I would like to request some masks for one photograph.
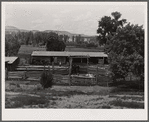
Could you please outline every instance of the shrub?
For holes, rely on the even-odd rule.
[[[42,76],[41,74],[40,84],[41,84],[43,88],[47,88],[52,87],[53,83],[52,80],[53,82],[53,76],[51,72],[49,71],[43,71]]]
[[[99,46],[93,43],[89,43],[85,45],[87,46],[85,47],[96,47]]]

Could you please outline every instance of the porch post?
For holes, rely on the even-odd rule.
[[[102,64],[104,65],[104,58],[103,56],[103,60]]]

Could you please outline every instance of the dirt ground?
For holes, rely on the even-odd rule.
[[[69,86],[55,85],[51,88],[45,89],[44,90],[38,82],[22,81],[6,81],[5,88],[5,107],[8,108],[58,108],[56,109],[63,108],[67,108],[78,109],[82,108],[95,109],[143,109],[144,107],[144,93],[142,92],[137,91],[129,89],[118,88],[114,87],[110,87],[92,86]]]

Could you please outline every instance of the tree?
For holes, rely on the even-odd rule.
[[[118,28],[115,35],[112,38],[112,39],[108,41],[108,45],[110,50],[107,52],[109,56],[108,56],[110,64],[110,68],[112,72],[114,81],[115,80],[120,78],[124,78],[129,75],[127,74],[130,72],[131,72],[136,76],[141,78],[142,81],[144,77],[144,31],[143,26],[134,25],[129,23],[125,27],[121,28]]]
[[[58,35],[55,33],[50,33],[48,38],[47,39],[46,50],[49,51],[64,51],[66,46],[64,42],[63,41],[59,41],[58,39]]]
[[[76,41],[74,40],[75,38],[73,35],[72,38],[72,42]]]
[[[36,32],[34,35],[34,37],[37,47],[42,40],[42,37],[41,32]]]
[[[68,35],[64,35],[64,42],[66,43],[68,41],[69,37]]]
[[[99,34],[98,38],[99,42],[100,45],[104,45],[105,51],[108,55],[108,61],[110,66],[110,70],[112,75],[113,81],[121,80],[125,80],[126,77],[129,76],[130,73],[141,81],[143,81],[144,77],[144,31],[143,26],[136,25],[130,24],[131,23],[126,24],[126,19],[123,19],[119,20],[121,16],[122,15],[118,12],[113,12],[111,15],[113,16],[113,20],[111,17],[105,16],[100,19],[97,32]]]
[[[64,39],[63,40],[64,36],[63,35],[59,35],[59,41],[63,41]]]
[[[113,13],[110,14],[113,16],[113,20],[110,16],[106,16],[102,17],[98,24],[98,26],[97,33],[99,34],[98,38],[99,42],[99,45],[105,45],[108,39],[109,41],[112,35],[113,36],[115,34],[118,27],[124,27],[122,26],[126,23],[126,19],[119,20],[121,16],[121,13],[117,12],[113,12]]]
[[[14,35],[14,36],[10,34],[6,34],[5,39],[5,56],[16,56],[18,52],[20,47],[20,42],[19,44],[17,35]]]
[[[81,35],[77,35],[79,36],[76,36],[76,42],[77,44],[81,44]]]
[[[43,45],[45,45],[48,38],[48,33],[46,32],[41,32],[41,38]]]

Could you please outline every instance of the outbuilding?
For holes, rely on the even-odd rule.
[[[5,57],[5,69],[6,67],[8,71],[14,71],[15,69],[19,63],[19,58],[17,57]]]
[[[107,59],[108,55],[103,52],[75,52],[59,51],[33,51],[31,55],[31,61],[33,65],[36,62],[34,61],[39,62],[43,62],[41,61],[45,60],[50,63],[54,62],[55,64],[61,62],[63,64],[65,64],[70,61],[70,58],[73,58],[73,61],[71,62],[78,63],[84,63],[97,64],[102,62],[103,64],[107,63]]]

